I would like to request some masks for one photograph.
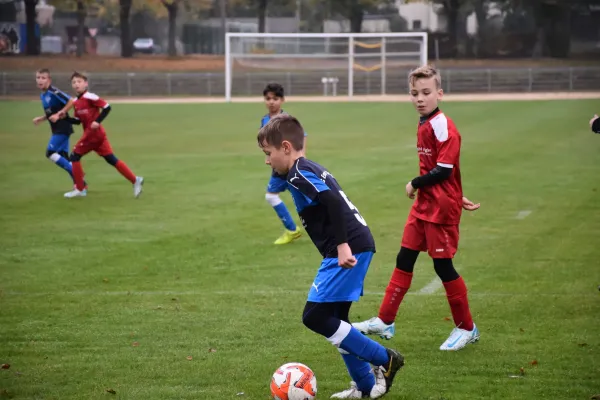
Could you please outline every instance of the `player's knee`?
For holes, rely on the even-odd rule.
[[[452,259],[448,258],[442,259],[435,259],[433,260],[435,272],[442,281],[443,282],[449,282],[457,279],[460,277],[458,273],[455,269],[453,265]]]
[[[57,153],[52,151],[46,151],[46,157],[53,162],[56,163],[60,160],[61,156]]]
[[[68,151],[60,151],[58,154],[62,157],[66,159],[68,161],[70,160],[69,157]]]
[[[302,321],[305,326],[309,329],[315,332],[320,333],[321,329],[320,329],[323,324],[324,319],[323,317],[323,313],[319,304],[320,303],[307,303],[302,316]]]
[[[265,197],[266,201],[273,207],[275,207],[278,205],[282,203],[282,201],[279,196],[278,194],[272,193],[266,193]]]
[[[105,161],[109,164],[113,166],[114,166],[117,164],[118,160],[114,154],[109,154],[111,155],[104,156]]]
[[[51,150],[46,150],[46,154],[45,156],[50,159],[51,155],[54,154],[55,154],[55,152]]]
[[[74,152],[70,154],[70,161],[75,162],[77,162],[81,160],[81,155],[78,154]]]
[[[409,273],[413,272],[415,264],[419,254],[419,251],[406,248],[407,247],[401,247],[396,259],[396,268]]]

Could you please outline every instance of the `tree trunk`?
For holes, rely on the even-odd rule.
[[[77,20],[78,24],[77,35],[77,42],[76,53],[77,57],[81,57],[85,50],[85,40],[84,29],[86,14],[85,5],[84,7],[83,1],[77,1]]]
[[[225,38],[227,31],[227,9],[226,0],[219,0],[220,18],[221,32],[223,43],[225,42]],[[224,46],[223,44],[222,48],[223,54],[224,52]]]
[[[445,12],[447,19],[447,32],[448,32],[451,49],[451,54],[456,57],[457,47],[457,33],[458,23],[460,8],[459,0],[446,0],[444,3]]]
[[[131,37],[130,13],[132,4],[132,0],[120,0],[120,25],[121,33],[120,37],[121,45],[121,57],[128,58],[133,56],[133,49]]]
[[[360,33],[362,29],[362,24],[364,16],[364,12],[363,7],[358,0],[352,0],[349,11],[349,16],[348,14],[350,25],[350,31],[353,33]]]
[[[26,55],[40,55],[40,38],[36,34],[36,18],[37,14],[36,7],[38,0],[25,0],[26,26],[26,34],[27,38]]]
[[[265,32],[266,24],[266,16],[267,10],[268,0],[259,0],[258,7],[258,31],[259,33],[263,33]]]
[[[475,50],[475,57],[486,57],[489,55],[485,53],[487,38],[486,40],[487,30],[487,8],[485,4],[486,0],[477,0],[474,6],[477,23],[477,30]]]
[[[178,4],[179,0],[173,0],[170,4],[164,0],[162,0],[163,4],[167,9],[168,15],[168,55],[174,58],[177,54],[176,43],[176,22],[177,18]]]

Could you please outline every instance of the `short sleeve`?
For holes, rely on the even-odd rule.
[[[325,182],[324,182],[314,173],[310,171],[298,169],[293,169],[288,175],[287,179],[288,183],[311,200],[315,200],[319,193],[330,189]]]
[[[442,167],[451,168],[455,165],[458,164],[460,151],[460,136],[456,130],[448,121],[444,114],[440,114],[430,121],[435,138],[437,157],[436,163]]]
[[[104,108],[108,106],[108,103],[97,95],[93,93],[88,92],[85,94],[85,98],[89,100],[92,105],[99,108]]]

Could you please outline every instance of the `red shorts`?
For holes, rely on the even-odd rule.
[[[426,250],[432,258],[453,258],[457,251],[459,239],[459,225],[443,225],[425,221],[415,217],[411,214],[409,214],[404,230],[401,246],[410,249],[425,252]]]
[[[100,156],[105,156],[109,155],[113,153],[113,151],[106,135],[86,135],[84,134],[77,142],[74,147],[73,152],[82,156],[90,152],[90,151],[94,151]]]

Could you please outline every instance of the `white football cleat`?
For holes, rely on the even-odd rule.
[[[137,176],[134,185],[133,191],[134,189],[134,197],[137,198],[141,195],[142,191],[143,183],[144,183],[144,179],[145,178]]]
[[[395,324],[386,324],[378,317],[374,317],[370,319],[362,322],[354,323],[351,325],[365,335],[369,335],[374,334],[379,335],[383,339],[390,340],[395,334]]]
[[[381,397],[385,395],[388,391],[387,385],[383,370],[377,366],[374,370],[376,380],[375,384],[371,390],[369,398],[376,399]]]
[[[79,189],[74,188],[73,190],[64,194],[64,198],[85,197],[87,194],[87,190],[85,189],[81,191],[77,190]]]
[[[350,384],[351,385],[350,389],[337,393],[334,394],[330,397],[333,399],[357,399],[368,398],[368,395],[363,395],[363,393],[359,390],[358,389],[356,384],[353,380]]]
[[[473,330],[469,331],[455,327],[446,341],[440,346],[440,350],[445,351],[456,351],[460,350],[470,343],[475,343],[480,339],[480,335],[477,327],[473,324]]]

